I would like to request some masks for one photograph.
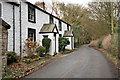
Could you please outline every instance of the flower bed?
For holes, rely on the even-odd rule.
[[[14,63],[12,64],[7,66],[5,69],[5,77],[4,75],[3,80],[7,78],[20,78],[31,73],[35,70],[39,68],[39,67],[47,61],[41,59],[48,58],[50,57],[48,56],[45,57],[41,57],[33,59],[29,58],[24,58],[20,61],[22,62]]]

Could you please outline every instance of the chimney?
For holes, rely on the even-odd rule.
[[[40,8],[44,10],[45,10],[45,2],[36,2],[35,5]]]

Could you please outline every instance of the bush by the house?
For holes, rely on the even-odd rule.
[[[25,45],[24,44],[24,48],[23,52],[27,54],[29,56],[34,55],[32,54],[36,53],[36,51],[39,46],[38,42],[34,41],[32,41],[32,40],[28,38],[29,39],[26,39],[24,43]]]
[[[41,45],[38,49],[37,47],[37,51],[39,55],[39,56],[43,57],[45,52],[46,52],[46,48],[42,46]]]
[[[46,49],[46,53],[50,51],[49,50],[51,43],[51,39],[49,38],[45,38],[42,40],[42,44]]]
[[[68,39],[64,37],[60,37],[59,40],[59,51],[65,51],[65,47],[70,44],[69,40]]]
[[[14,63],[14,62],[18,62],[19,58],[19,56],[16,56],[18,55],[14,52],[8,52],[7,55],[7,65]]]

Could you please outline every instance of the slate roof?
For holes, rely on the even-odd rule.
[[[69,31],[65,31],[63,36],[66,37],[73,37],[73,33],[72,32],[74,31],[71,30]]]
[[[1,2],[7,2],[11,3],[20,4],[20,0],[1,0]]]
[[[58,29],[57,28],[55,24],[44,24],[41,29],[40,32],[41,33],[47,33],[55,31],[54,30],[54,28]],[[58,33],[58,30],[57,31]]]
[[[8,29],[10,29],[10,25],[7,23],[1,18],[0,19],[0,24],[4,27]]]

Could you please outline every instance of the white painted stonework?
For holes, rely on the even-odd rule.
[[[43,34],[44,35],[48,35],[48,36],[51,40],[51,45],[49,54],[52,55],[54,55],[55,51],[55,38],[54,33],[49,33],[41,34],[39,33],[44,23],[45,24],[49,24],[50,22],[49,18],[51,14],[42,10],[43,9],[40,9],[34,5],[28,2],[29,3],[25,2],[21,2],[21,4],[17,4],[17,5],[9,3],[7,3],[3,2],[2,4],[1,2],[2,9],[1,7],[1,11],[2,13],[1,18],[9,24],[10,24],[11,28],[8,31],[8,51],[13,51],[13,45],[15,45],[15,52],[19,54],[20,54],[20,40],[22,44],[21,46],[21,50],[23,50],[24,46],[24,42],[28,37],[28,28],[31,28],[36,30],[36,41],[39,42],[40,45],[42,45]],[[63,37],[64,33],[67,29],[67,27],[68,23],[65,22],[57,18],[54,15],[53,17],[54,21],[54,25],[55,23],[56,25],[59,33],[56,36],[56,51],[58,54],[59,50],[59,44],[58,42],[59,34],[62,34]],[[28,19],[28,4],[31,5],[33,5],[35,8],[36,23],[29,22]],[[68,49],[73,49],[74,47],[74,37],[66,37],[69,39],[70,43],[71,44],[66,47]],[[62,29],[60,32],[59,29],[59,20],[62,22]],[[21,15],[21,41],[20,38],[20,13]],[[13,23],[16,23],[14,24],[15,26],[15,33],[14,35],[13,32]],[[15,42],[12,41],[14,41],[14,37],[13,36],[15,35]],[[14,19],[13,20],[13,15],[16,18]],[[13,13],[13,7],[14,9],[14,15]],[[20,11],[20,6],[21,8],[21,14]],[[70,30],[70,25],[69,28]]]

